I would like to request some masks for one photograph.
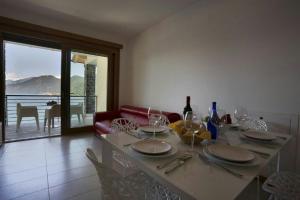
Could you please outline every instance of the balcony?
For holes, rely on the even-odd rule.
[[[61,102],[61,96],[55,95],[6,95],[6,114],[5,118],[6,130],[6,141],[34,138],[57,135],[61,134],[60,118],[56,118],[54,121],[54,128],[51,128],[50,134],[49,132],[48,134],[47,127],[45,132],[44,130],[44,126],[45,110],[48,109],[47,102],[54,101],[58,104],[62,103]],[[83,115],[78,119],[77,115],[73,113],[71,117],[71,127],[80,127],[85,126],[92,125],[93,113],[97,107],[97,96],[71,96],[70,103],[72,110],[72,106],[81,105]],[[40,128],[38,131],[37,127],[36,122],[34,117],[27,117],[23,118],[19,129],[17,131],[17,103],[21,103],[22,106],[36,106],[38,111],[39,122]]]

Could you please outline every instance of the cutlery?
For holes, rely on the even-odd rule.
[[[127,143],[129,144],[124,144],[123,147],[126,147],[132,145],[134,143]]]
[[[251,149],[246,148],[248,149],[247,150],[261,155],[262,156],[267,157],[272,156],[268,153],[259,151]]]
[[[127,143],[128,144],[123,144],[123,147],[126,147],[131,145],[137,142],[136,140],[135,142]],[[145,138],[140,140],[138,141],[141,141],[150,139],[152,138]]]
[[[281,136],[275,136],[278,138],[283,140],[287,140],[287,137]]]
[[[172,172],[176,169],[180,167],[186,163],[186,161],[192,158],[192,156],[188,156],[190,157],[187,157],[179,159],[179,162],[175,165],[168,169],[163,173],[168,174]]]
[[[212,164],[213,165],[223,169],[224,170],[228,172],[233,175],[238,177],[241,178],[243,177],[243,175],[239,173],[224,166],[218,163],[214,162],[210,160],[205,156],[201,153],[198,153],[200,159],[206,163],[210,165]]]
[[[141,137],[140,136],[135,134],[135,133],[128,131],[125,132],[125,133],[136,138],[141,139]]]
[[[263,143],[259,141],[254,141],[244,138],[241,137],[240,139],[242,139],[240,140],[247,144],[254,145],[258,146],[272,149],[276,149],[278,145],[274,144],[275,143],[271,144]]]
[[[184,159],[188,157],[192,157],[192,155],[187,153],[184,153],[184,154],[174,158],[160,165],[157,165],[157,169],[161,169],[176,161],[177,160]]]

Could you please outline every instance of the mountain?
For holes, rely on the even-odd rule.
[[[27,79],[20,79],[15,81],[9,80],[6,81],[6,94],[9,95],[60,95],[60,89],[61,83],[60,85],[61,80],[51,75],[44,75],[44,76],[25,78]],[[84,78],[79,76],[72,76],[71,79],[71,91],[72,95],[83,95],[84,91]]]
[[[23,83],[25,81],[32,79],[32,77],[27,78],[15,80],[6,80],[6,85],[17,84]]]

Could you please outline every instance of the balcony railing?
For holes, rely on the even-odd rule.
[[[59,105],[61,102],[61,96],[57,95],[6,95],[6,105],[5,103],[6,109],[6,123],[7,125],[11,124],[15,124],[17,119],[17,114],[16,107],[17,103],[21,103],[22,106],[37,106],[39,116],[39,120],[42,121],[44,120],[45,109],[47,109],[47,102],[52,101],[56,101]],[[86,111],[91,112],[87,110],[91,110],[96,110],[97,106],[97,96],[71,96],[70,99],[70,104],[73,105],[77,105],[82,102],[83,108],[83,112],[86,113]],[[22,123],[30,122],[34,122],[35,118],[22,118]],[[87,105],[89,108],[87,109]],[[75,117],[77,116],[72,116]]]

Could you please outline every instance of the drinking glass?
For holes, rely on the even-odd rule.
[[[246,109],[242,107],[237,107],[236,109],[235,107],[234,113],[234,117],[237,121],[237,124],[240,125],[247,120],[248,120],[248,113]]]
[[[153,136],[155,139],[156,135],[156,128],[160,126],[160,122],[162,117],[162,114],[160,110],[152,109],[154,108],[150,107],[148,109],[148,114],[149,126],[152,126],[153,128]]]
[[[217,107],[217,113],[219,118],[221,119],[226,113],[227,112],[223,109],[219,107]],[[208,109],[208,116],[211,117],[212,117],[213,111],[212,113],[212,109],[210,106]]]
[[[187,112],[186,113],[184,117],[184,126],[187,132],[191,132],[192,133],[192,137],[191,146],[193,152],[194,150],[195,135],[199,130],[201,124],[202,126],[202,123],[199,123],[199,127],[196,127],[198,126],[194,124],[198,124],[198,118],[196,114],[193,114],[193,112],[189,111]]]

